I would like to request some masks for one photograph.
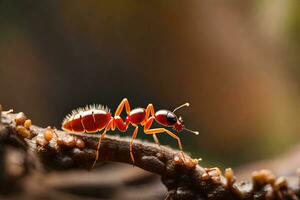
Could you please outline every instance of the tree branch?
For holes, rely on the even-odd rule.
[[[146,142],[136,140],[134,144],[133,151],[135,157],[135,161],[134,165],[143,169],[160,175],[169,192],[167,199],[276,199],[299,199],[300,194],[298,182],[292,183],[281,177],[277,178],[269,171],[263,170],[253,173],[252,178],[252,182],[242,182],[236,183],[232,169],[227,169],[224,177],[218,168],[204,168],[198,165],[198,161],[185,154],[184,155],[172,149]],[[42,128],[32,125],[23,113],[13,114],[2,113],[0,128],[0,148],[1,152],[10,141],[15,141],[15,146],[19,146],[23,153],[20,159],[21,166],[25,169],[18,173],[13,173],[16,179],[10,179],[17,185],[19,179],[35,170],[42,169],[42,171],[75,169],[84,168],[89,170],[95,158],[98,139],[100,135],[84,134],[71,134],[51,128]],[[110,136],[107,136],[101,143],[99,162],[104,161],[120,162],[130,164],[132,164],[129,152],[129,145],[130,139]],[[3,174],[0,178],[7,182],[3,177],[12,177]],[[0,159],[6,160],[1,155],[5,155],[0,153]],[[6,163],[3,161],[0,167]],[[8,171],[3,169],[3,173]]]

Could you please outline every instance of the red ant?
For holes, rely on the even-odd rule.
[[[147,109],[141,108],[136,108],[131,110],[127,98],[124,98],[116,109],[114,117],[110,114],[109,109],[100,105],[98,106],[88,106],[85,108],[76,110],[66,117],[62,124],[62,129],[69,132],[82,133],[84,132],[89,133],[93,133],[98,132],[104,129],[104,130],[99,139],[96,157],[93,166],[94,166],[99,157],[99,153],[101,141],[105,136],[107,131],[111,130],[115,131],[116,127],[119,131],[124,132],[128,129],[129,124],[135,127],[130,144],[130,154],[132,162],[135,163],[134,158],[132,150],[134,141],[137,136],[138,130],[138,124],[144,126],[144,134],[150,134],[153,136],[155,143],[159,145],[159,142],[156,134],[164,132],[178,141],[179,148],[182,152],[182,146],[180,138],[176,135],[170,131],[164,128],[157,128],[151,129],[151,126],[154,120],[159,124],[168,127],[172,127],[176,132],[180,132],[186,130],[198,135],[199,133],[195,131],[190,130],[184,127],[182,118],[175,115],[175,111],[181,108],[189,105],[189,103],[186,103],[176,108],[172,111],[166,110],[159,110],[156,112],[154,112],[154,108],[152,104],[148,104]],[[121,114],[125,106],[127,116],[125,122],[120,116]]]

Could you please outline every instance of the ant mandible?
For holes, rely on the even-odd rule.
[[[144,133],[152,135],[155,143],[159,145],[159,142],[156,134],[165,132],[166,133],[173,138],[177,140],[180,151],[182,152],[182,146],[180,138],[166,128],[156,128],[150,129],[154,120],[159,124],[168,127],[172,127],[176,132],[180,132],[184,130],[191,132],[197,135],[200,134],[196,131],[192,131],[184,127],[182,118],[176,116],[175,112],[182,107],[189,106],[188,102],[176,108],[172,111],[166,110],[165,109],[154,112],[154,108],[152,104],[148,104],[147,108],[136,108],[131,111],[129,101],[125,97],[116,109],[114,116],[110,115],[110,110],[106,107],[100,105],[88,106],[82,109],[75,110],[65,118],[62,124],[62,129],[68,132],[77,133],[95,133],[105,129],[99,138],[97,149],[96,157],[92,167],[95,165],[99,157],[99,153],[101,140],[105,138],[107,131],[111,130],[113,131],[117,128],[119,131],[124,132],[128,129],[129,124],[135,127],[130,143],[130,156],[133,163],[135,162],[133,154],[133,143],[137,136],[139,125],[143,126]],[[125,106],[127,116],[125,122],[120,116]]]

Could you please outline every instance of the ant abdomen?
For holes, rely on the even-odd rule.
[[[99,106],[97,108],[94,106],[89,106],[85,108],[73,111],[72,114],[68,115],[65,119],[62,124],[62,128],[65,130],[72,132],[81,133],[85,132],[90,133],[94,133],[101,130],[106,127],[106,126],[111,118],[111,115],[107,109]]]

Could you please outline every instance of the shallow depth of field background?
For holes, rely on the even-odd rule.
[[[144,107],[152,101],[156,109],[164,108],[171,109],[187,101],[191,103],[191,107],[180,110],[187,127],[201,132],[199,136],[184,132],[180,135],[185,150],[194,156],[204,158],[203,165],[210,166],[234,167],[254,161],[275,157],[288,150],[299,142],[300,102],[300,61],[299,57],[300,39],[300,12],[299,1],[237,1],[233,0],[224,2],[199,1],[40,1],[0,1],[0,101],[4,109],[13,108],[17,111],[23,111],[31,118],[34,124],[45,126],[51,125],[60,128],[61,121],[68,112],[77,107],[92,103],[99,103],[109,106],[113,112],[123,97],[128,97],[132,107]],[[169,137],[159,135],[162,144],[176,146],[176,141]],[[139,138],[153,140],[140,132]],[[127,133],[122,135],[131,136],[132,128]]]

